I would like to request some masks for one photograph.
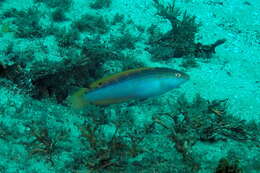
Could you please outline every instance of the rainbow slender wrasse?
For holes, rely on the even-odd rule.
[[[82,108],[88,104],[105,105],[124,102],[129,100],[138,99],[145,99],[151,97],[160,95],[166,92],[178,87],[189,79],[188,75],[182,72],[173,69],[165,68],[141,68],[137,69],[134,69],[112,75],[101,79],[91,84],[89,88],[82,88],[69,97],[69,101],[74,108]]]

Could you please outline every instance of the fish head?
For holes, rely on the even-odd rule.
[[[179,72],[174,73],[174,77],[179,80],[180,80],[181,84],[189,80],[190,76],[189,78],[189,75],[183,72],[177,71]]]
[[[174,70],[169,77],[165,82],[166,82],[169,88],[177,88],[184,83],[188,81],[190,77],[189,76],[189,75],[183,72],[178,71]]]

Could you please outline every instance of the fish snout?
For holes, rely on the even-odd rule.
[[[186,81],[189,80],[190,76],[189,78],[189,75],[183,72],[179,72],[175,74],[176,77],[182,79]]]
[[[183,72],[182,76],[185,80],[189,80],[190,78],[190,76],[188,74],[184,73]]]

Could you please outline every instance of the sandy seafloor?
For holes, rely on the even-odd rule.
[[[152,119],[152,115],[161,111],[167,112],[167,101],[174,101],[182,92],[191,101],[198,93],[204,98],[209,100],[220,99],[228,99],[228,113],[243,120],[259,122],[260,118],[260,0],[249,0],[245,1],[237,0],[176,0],[176,6],[183,10],[187,10],[188,14],[196,15],[196,20],[202,23],[196,40],[208,45],[219,39],[226,38],[227,42],[217,48],[216,52],[210,60],[198,60],[199,66],[186,71],[190,76],[190,80],[179,88],[164,95],[132,107],[117,106],[106,109],[104,113],[112,119],[121,110],[130,112],[136,126],[141,127]],[[68,165],[72,164],[73,156],[79,153],[85,153],[84,148],[80,142],[80,131],[75,124],[81,124],[85,121],[84,110],[78,113],[67,106],[57,104],[53,98],[48,98],[40,100],[34,99],[23,93],[16,85],[9,81],[10,85],[0,86],[0,144],[0,173],[26,173],[35,172],[39,173],[58,172],[91,172],[86,165],[74,170]],[[95,11],[88,8],[89,0],[75,0],[67,15],[71,20],[77,19],[88,11],[104,15],[109,18],[117,13],[124,14],[127,18],[132,19],[134,23],[145,27],[155,24],[166,31],[170,28],[169,22],[156,14],[156,9],[152,4],[152,0],[113,0],[109,8]],[[219,159],[231,151],[237,152],[244,172],[260,172],[260,145],[255,146],[241,142],[229,140],[224,142],[208,143],[198,142],[193,147],[193,152],[198,153],[201,162],[204,166],[197,172],[214,172]],[[43,154],[32,154],[25,143],[32,140],[28,135],[30,129],[24,124],[32,121],[44,121],[51,134],[56,129],[69,129],[69,141],[60,143],[70,150],[65,149],[53,154],[53,164],[47,161],[47,156]],[[143,144],[147,150],[152,150],[167,158],[172,158],[171,162],[174,168],[182,165],[180,157],[170,142],[157,134],[153,134]],[[172,59],[168,61],[152,61],[151,56],[145,49],[145,41],[141,39],[136,45],[135,49],[125,50],[148,67],[168,67],[183,70],[178,64],[181,59]],[[0,49],[4,50],[7,42],[15,42],[15,49],[20,50],[31,47],[37,51],[37,39],[17,39],[9,32],[2,32],[0,39]],[[48,56],[38,53],[35,59],[24,63],[28,64],[46,59],[59,63],[62,59],[57,51],[57,43],[51,38],[41,39],[48,48],[49,52]],[[32,0],[6,0],[1,3],[0,10],[4,11],[10,8],[25,9],[33,5]],[[120,172],[166,172],[170,170],[167,164],[160,165],[160,158],[154,158],[155,168],[128,169]],[[114,127],[108,123],[105,127],[108,136],[113,133]],[[105,65],[109,68],[117,70],[117,62],[110,62]],[[0,60],[8,61],[4,55],[0,55]],[[107,168],[100,172],[113,172]],[[43,6],[44,10],[47,14],[49,9]],[[57,24],[66,26],[67,22]],[[113,34],[118,33],[115,27]],[[139,160],[141,156],[133,159]],[[6,134],[3,129],[8,129]],[[45,20],[47,24],[51,21]]]

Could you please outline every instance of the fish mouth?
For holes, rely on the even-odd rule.
[[[182,71],[181,77],[186,80],[189,80],[190,78],[191,77],[187,74],[183,72]]]

